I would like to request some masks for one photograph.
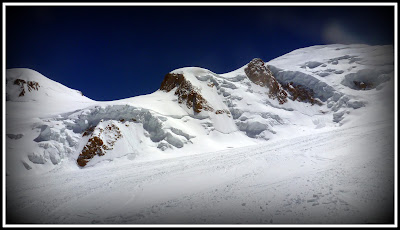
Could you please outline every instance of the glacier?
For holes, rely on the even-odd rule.
[[[7,223],[64,224],[239,224],[298,224],[389,223],[393,221],[394,187],[395,84],[394,53],[393,46],[346,45],[335,44],[306,47],[265,62],[257,57],[233,72],[218,74],[200,67],[185,67],[168,72],[160,88],[154,93],[113,101],[96,101],[86,97],[82,92],[68,88],[30,69],[19,68],[6,70],[6,161]]]

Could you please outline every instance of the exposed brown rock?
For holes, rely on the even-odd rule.
[[[261,86],[265,86],[268,84],[267,83],[271,77],[272,76],[268,75],[265,67],[265,63],[260,58],[256,58],[252,60],[244,70],[248,78],[254,83]]]
[[[176,87],[182,84],[185,80],[183,74],[177,74],[170,73],[166,74],[162,83],[160,89],[165,91],[168,92],[175,88]]]
[[[19,95],[19,97],[26,95],[25,94],[25,89],[23,87]]]
[[[190,82],[186,80],[183,74],[168,73],[165,77],[161,85],[160,89],[164,91],[169,92],[175,88],[176,88],[175,95],[179,96],[178,97],[178,104],[186,103],[187,108],[193,108],[194,112],[199,113],[203,110],[208,111],[213,111],[213,109],[208,103],[202,96],[199,92]]]
[[[14,82],[15,85],[19,85],[21,89],[19,96],[20,97],[25,95],[25,85],[27,85],[28,91],[31,92],[31,90],[36,90],[38,91],[40,86],[38,82],[32,81],[26,81],[22,79],[16,79]]]
[[[287,102],[287,93],[281,86],[275,78],[271,75],[272,77],[267,85],[270,90],[269,93],[269,97],[275,99],[279,100],[279,104],[285,104],[283,103]]]
[[[14,82],[15,86],[16,85],[24,86],[22,85],[26,84],[26,81],[22,79],[16,79]]]
[[[92,136],[84,147],[80,155],[78,156],[77,163],[79,166],[84,167],[93,157],[97,155],[101,156],[105,155],[106,150],[112,150],[115,143],[122,135],[119,129],[116,125],[112,124],[109,124],[104,130],[100,128],[99,129],[99,134],[97,135],[92,135]],[[108,132],[106,133],[109,137],[109,138],[105,144],[103,140],[102,140],[100,136],[103,132]],[[87,132],[85,131],[84,135]],[[110,134],[114,134],[115,135],[110,135]]]
[[[357,88],[363,90],[369,89],[373,88],[373,84],[371,83],[359,81],[353,81],[353,82],[356,87]]]
[[[247,76],[252,82],[256,84],[264,87],[265,86],[269,88],[269,97],[273,99],[277,99],[281,105],[288,101],[287,100],[287,94],[283,88],[282,89],[281,85],[275,78],[270,70],[260,58],[254,58],[248,65],[244,70]]]
[[[82,136],[87,136],[93,133],[93,132],[95,128],[95,126],[90,126],[92,127],[87,128],[84,132]]]
[[[226,113],[226,114],[230,115],[230,114],[229,110],[216,110],[215,114],[222,114]]]
[[[33,81],[29,81],[27,82],[28,88],[29,93],[32,89],[37,90],[38,90],[39,86],[40,87],[38,83]]]
[[[84,148],[83,149],[77,160],[78,165],[82,167],[84,167],[90,159],[97,155],[101,156],[104,155],[103,150],[104,150],[103,145],[103,141],[99,137],[95,136],[91,138],[90,138],[88,142]]]
[[[290,93],[291,97],[291,98],[294,102],[296,100],[302,102],[309,102],[313,105],[315,104],[322,105],[322,102],[315,98],[314,97],[314,93],[312,89],[309,89],[301,85],[296,85],[292,82],[290,82],[283,85],[284,90],[285,89]]]

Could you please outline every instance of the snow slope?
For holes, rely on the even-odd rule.
[[[44,174],[39,177],[33,175],[17,178],[7,177],[7,217],[19,223],[110,224],[293,224],[375,224],[393,222],[394,189],[393,123],[389,120],[350,127],[336,130],[305,135],[301,137],[269,141],[264,144],[162,160],[148,161],[137,161],[133,160],[122,163],[111,163],[83,170],[76,168]]]
[[[167,74],[159,90],[151,94],[114,101],[98,102],[47,78],[35,71],[27,69],[8,69],[6,75],[6,151],[7,209],[10,221],[37,223],[360,223],[382,223],[392,219],[385,213],[390,213],[393,202],[393,162],[394,92],[394,61],[393,46],[342,45],[325,45],[299,49],[268,62],[256,59],[239,69],[226,74],[217,74],[203,68],[189,67],[174,70]]]

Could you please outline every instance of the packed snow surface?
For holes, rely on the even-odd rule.
[[[294,99],[290,94],[284,104],[269,96],[272,89],[258,85],[246,76],[247,65],[229,73],[217,74],[203,68],[189,67],[173,70],[171,74],[184,77],[175,82],[188,95],[195,96],[192,103],[181,103],[188,98],[177,93],[175,84],[172,91],[160,90],[150,94],[115,101],[97,102],[86,97],[80,92],[66,87],[30,69],[9,69],[6,73],[6,211],[7,223],[85,223],[138,224],[143,223],[266,224],[285,223],[289,224],[308,223],[332,224],[351,223],[394,223],[394,86],[396,81],[394,77],[393,46],[341,45],[327,45],[303,48],[258,65],[269,70],[280,86],[290,85],[299,86],[322,103],[316,104]],[[203,108],[197,113],[192,104]]]
[[[268,142],[264,144],[162,160],[144,161],[129,160],[123,163],[110,163],[85,169],[73,168],[58,170],[39,176],[31,175],[19,178],[7,177],[7,191],[10,202],[7,207],[11,216],[21,223],[126,223],[165,223],[201,223],[205,224],[214,223],[232,224],[241,223],[369,223],[384,223],[392,220],[393,194],[393,125],[391,121],[381,121],[338,130],[305,135],[300,137]]]

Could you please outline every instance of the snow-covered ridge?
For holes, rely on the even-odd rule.
[[[155,159],[182,154],[206,152],[260,143],[273,139],[299,135],[304,132],[311,133],[330,128],[338,127],[361,118],[369,111],[389,106],[378,101],[391,96],[394,77],[393,46],[344,45],[312,46],[297,50],[267,62],[257,59],[237,70],[224,74],[218,74],[206,69],[195,67],[189,67],[177,69],[167,74],[159,90],[151,94],[116,101],[100,102],[91,100],[78,91],[70,89],[47,78],[35,71],[27,69],[7,69],[6,89],[7,101],[7,173],[17,174],[35,171],[40,172],[61,167],[95,166],[104,162],[138,159]]]
[[[73,100],[78,101],[91,101],[90,99],[84,96],[80,91],[71,89],[59,83],[49,79],[41,74],[34,70],[23,68],[16,68],[12,69],[8,69],[6,72],[6,101],[43,101],[69,101]]]

